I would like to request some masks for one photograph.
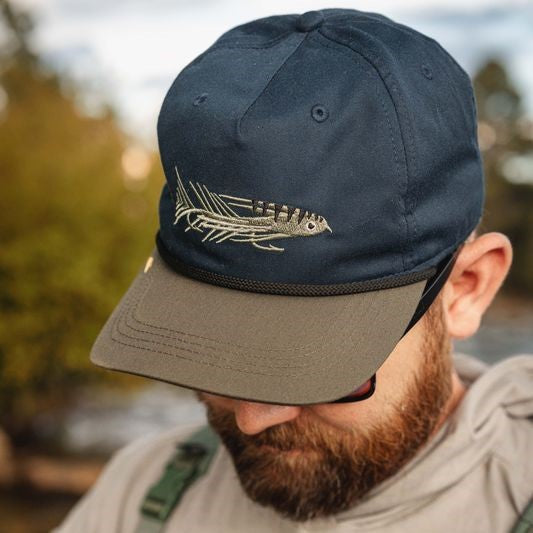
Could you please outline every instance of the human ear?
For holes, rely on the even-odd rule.
[[[463,339],[471,336],[478,330],[483,315],[501,286],[510,268],[512,260],[512,247],[510,241],[505,235],[495,232],[489,232],[466,242],[458,255],[456,262],[447,282],[443,288],[443,302],[446,321],[449,334],[454,338]]]

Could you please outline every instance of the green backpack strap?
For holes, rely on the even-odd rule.
[[[510,533],[533,533],[533,499],[531,499],[516,523]]]
[[[192,483],[206,472],[218,446],[219,441],[218,437],[209,426],[205,426],[184,442],[177,445],[176,451],[167,464],[159,480],[148,489],[140,508],[141,518],[134,533],[157,533],[163,531],[166,521],[186,490]]]

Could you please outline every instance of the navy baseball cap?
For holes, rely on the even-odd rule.
[[[217,394],[261,402],[298,405],[331,401],[353,391],[377,371],[414,320],[421,316],[419,304],[429,281],[476,227],[481,217],[484,191],[482,165],[478,148],[475,101],[469,76],[435,40],[379,14],[346,9],[325,9],[306,13],[265,17],[231,29],[181,71],[166,94],[158,119],[159,149],[166,179],[159,205],[160,225],[154,251],[103,328],[92,349],[91,360],[98,365]]]

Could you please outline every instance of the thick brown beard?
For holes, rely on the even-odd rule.
[[[232,412],[207,403],[207,415],[210,423],[220,436],[231,456],[244,491],[254,502],[271,507],[284,516],[295,521],[300,521],[332,515],[351,508],[373,488],[399,471],[402,466],[412,458],[431,435],[451,394],[451,374],[450,340],[445,328],[439,297],[423,318],[426,334],[422,348],[420,372],[414,376],[405,399],[398,405],[389,405],[386,414],[369,427],[354,428],[353,432],[342,431],[318,422],[304,412],[293,421],[270,427],[254,436],[243,434],[237,426]]]

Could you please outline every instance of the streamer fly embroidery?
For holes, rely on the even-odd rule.
[[[270,244],[266,246],[258,243],[275,239],[297,237],[309,237],[321,234],[325,231],[333,232],[324,217],[300,208],[261,200],[241,198],[212,192],[203,184],[189,182],[190,188],[194,194],[200,207],[194,205],[185,188],[176,166],[175,168],[177,179],[175,221],[174,226],[183,218],[188,222],[184,231],[194,230],[205,234],[202,241],[212,241],[220,243],[226,240],[250,244],[259,249],[274,252],[283,252],[284,248]],[[231,206],[251,211],[252,216],[242,216],[236,213]]]

